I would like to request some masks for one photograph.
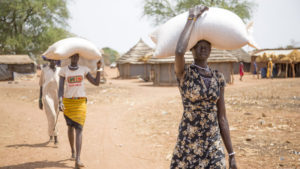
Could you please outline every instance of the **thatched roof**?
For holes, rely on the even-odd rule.
[[[238,62],[238,59],[231,54],[225,50],[221,50],[213,48],[211,52],[210,56],[208,59],[208,63],[227,63]],[[148,62],[153,64],[166,63],[174,63],[175,59],[175,56],[170,56],[172,57],[162,58],[150,58]],[[186,53],[184,57],[185,57],[185,59],[186,63],[191,64],[194,60],[191,52],[189,51],[187,52]]]
[[[240,49],[232,50],[226,50],[234,56],[237,57],[237,58],[239,62],[243,61],[241,62],[251,63],[251,55],[249,54],[241,48]]]
[[[141,38],[135,46],[134,46],[127,52],[118,59],[117,62],[119,64],[129,63],[134,64],[139,64],[144,63],[143,58],[146,57],[147,54],[149,54],[149,52],[153,52],[153,49],[146,44]]]
[[[273,62],[278,63],[296,62],[300,62],[300,50],[296,49],[289,49],[285,50],[279,49],[281,50],[274,49],[276,50],[264,50],[259,52],[253,55],[256,56],[257,56],[256,61],[257,62],[267,62],[271,59]]]
[[[0,55],[0,64],[30,64],[35,62],[31,59],[30,58],[28,55]]]

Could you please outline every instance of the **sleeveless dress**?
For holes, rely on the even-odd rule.
[[[182,97],[184,112],[179,127],[179,133],[171,162],[170,169],[225,169],[225,154],[222,145],[217,113],[217,103],[220,93],[220,88],[225,86],[225,80],[223,74],[218,72],[217,70],[212,70],[212,77],[205,77],[199,73],[198,68],[193,64],[189,66],[185,66],[183,78],[178,80],[179,89]]]

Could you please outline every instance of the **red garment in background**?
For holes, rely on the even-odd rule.
[[[241,63],[239,68],[240,76],[243,76],[244,74],[244,72],[243,67],[244,67]]]

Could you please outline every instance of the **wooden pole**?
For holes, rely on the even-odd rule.
[[[291,64],[292,70],[293,78],[295,78],[295,70],[294,63]]]
[[[160,75],[161,71],[160,68],[161,64],[158,64],[158,72],[157,81],[157,85],[160,85]]]
[[[288,63],[286,63],[286,67],[285,78],[287,78],[288,74]]]
[[[148,78],[147,75],[147,66],[148,65],[144,64],[144,77],[145,75],[144,79],[147,81],[148,81],[147,78]]]
[[[234,75],[233,70],[233,63],[231,63],[231,84],[235,83],[234,82],[234,78],[233,73]]]
[[[171,73],[171,69],[172,65],[170,64],[169,63],[168,68],[169,80],[170,86],[171,84],[172,80],[171,82],[172,78]]]

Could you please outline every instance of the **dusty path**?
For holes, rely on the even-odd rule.
[[[138,80],[121,80],[109,79],[107,83],[97,88],[87,84],[88,106],[88,112],[83,135],[82,161],[91,169],[165,169],[169,167],[172,150],[176,140],[178,124],[180,120],[182,111],[181,100],[177,87],[154,87],[149,83],[145,83]],[[257,80],[249,76],[242,82],[236,81],[234,85],[228,85],[226,92],[227,113],[230,124],[233,142],[240,168],[296,168],[300,166],[300,124],[299,120],[300,114],[300,79],[293,79]],[[56,147],[52,143],[48,144],[46,117],[44,112],[38,109],[37,99],[39,90],[37,86],[37,79],[31,80],[20,80],[15,83],[0,82],[0,169],[6,169],[73,168],[75,162],[70,160],[70,150],[67,138],[67,129],[61,112],[58,122],[60,144]]]
[[[164,100],[177,94],[176,88],[152,87],[150,83],[143,83],[137,80],[110,80],[107,84],[97,88],[87,84],[88,102],[88,113],[84,129],[84,133],[82,153],[82,161],[86,164],[88,168],[105,168],[110,169],[125,168],[162,168],[146,155],[149,147],[142,142],[135,142],[134,124],[130,124],[128,120],[139,108],[145,106],[153,101]],[[70,153],[69,144],[67,138],[65,122],[61,112],[59,117],[58,126],[60,133],[59,144],[56,148],[53,143],[47,144],[47,132],[46,117],[43,111],[39,110],[37,106],[38,90],[37,85],[37,80],[31,80],[29,81],[19,81],[17,84],[13,83],[1,82],[1,100],[3,100],[0,104],[1,112],[0,117],[2,120],[0,127],[1,134],[0,135],[0,168],[68,168],[73,167],[74,162],[69,160]]]

